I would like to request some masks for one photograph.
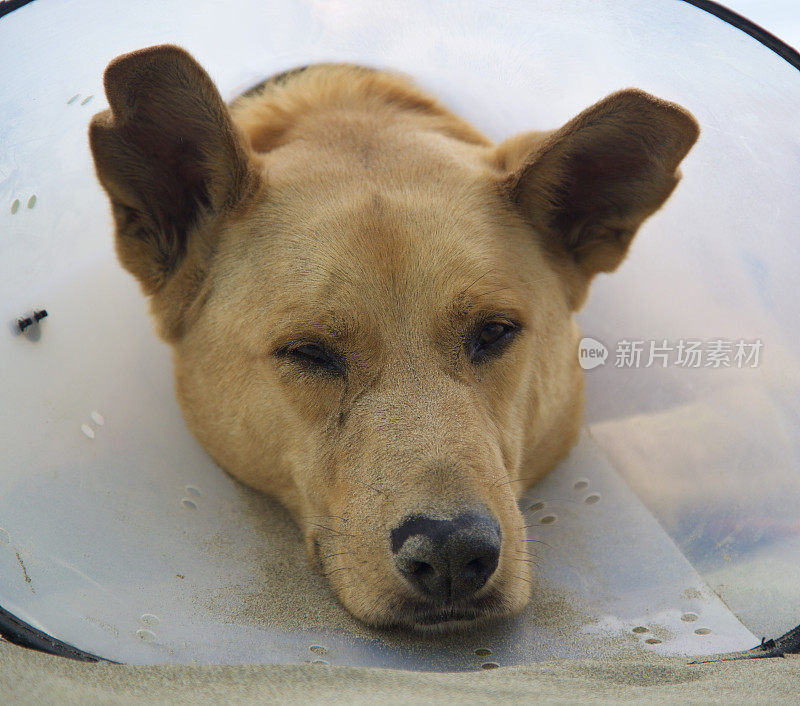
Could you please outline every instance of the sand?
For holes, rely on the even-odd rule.
[[[501,653],[519,663],[568,654],[599,658],[612,654],[633,659],[644,656],[641,641],[635,635],[594,633],[583,637],[583,628],[597,621],[581,596],[575,595],[563,584],[553,585],[543,576],[534,571],[531,602],[519,616],[482,625],[478,631],[421,632],[398,629],[375,629],[355,619],[337,599],[327,581],[308,564],[302,545],[300,532],[285,509],[273,499],[237,483],[241,504],[237,509],[239,521],[249,524],[258,540],[254,545],[260,548],[254,553],[253,545],[238,543],[235,537],[221,532],[211,536],[203,543],[205,556],[211,565],[236,557],[238,564],[249,566],[256,579],[246,585],[234,583],[198,598],[198,610],[212,613],[216,621],[268,629],[279,629],[287,632],[325,630],[352,644],[362,643],[378,644],[407,655],[416,654],[423,669],[438,669],[435,654],[472,654],[474,648],[491,647],[494,654]],[[573,550],[570,558],[581,565],[592,559],[580,554],[581,543],[574,527],[569,530],[568,541]],[[654,636],[666,641],[670,636],[664,628],[651,625],[648,637]],[[471,658],[477,664],[486,661]],[[532,628],[542,631],[532,635]]]
[[[657,702],[678,703],[797,703],[800,696],[800,657],[794,657],[689,665],[686,659],[653,657],[646,660],[560,660],[474,673],[428,673],[315,665],[199,666],[135,666],[80,663],[23,649],[0,641],[0,693],[4,704],[125,704],[134,703],[205,704],[228,703],[380,704],[387,703],[495,704],[536,702],[565,703]]]

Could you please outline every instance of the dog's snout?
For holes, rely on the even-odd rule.
[[[438,602],[453,602],[469,598],[482,588],[497,568],[501,546],[501,530],[497,520],[484,512],[468,512],[451,519],[438,519],[417,515],[408,517],[397,527],[391,531],[390,541],[396,567],[404,578],[427,597]]]

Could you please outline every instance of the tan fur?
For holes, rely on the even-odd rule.
[[[106,71],[110,110],[97,115],[89,131],[98,174],[112,201],[121,262],[143,282],[162,335],[173,345],[178,396],[190,429],[219,464],[237,478],[284,501],[303,529],[310,558],[318,561],[345,607],[368,624],[414,624],[419,599],[393,568],[387,535],[410,512],[445,518],[480,502],[499,519],[503,538],[499,566],[476,600],[481,617],[518,613],[530,598],[524,525],[516,502],[523,491],[562,459],[576,440],[581,416],[584,383],[576,352],[579,331],[573,319],[594,273],[616,268],[641,222],[665,200],[678,181],[677,166],[697,137],[697,123],[680,107],[633,90],[616,93],[555,132],[524,134],[497,146],[401,76],[345,65],[318,65],[271,83],[225,107],[203,70],[178,47],[156,47],[120,57]],[[518,321],[521,331],[500,356],[476,365],[465,354],[465,338],[484,320]],[[318,341],[338,350],[347,364],[343,375],[327,375],[300,365],[285,351]]]

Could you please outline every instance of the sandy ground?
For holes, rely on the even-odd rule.
[[[378,704],[387,703],[497,704],[530,702],[571,703],[581,702],[670,703],[797,703],[800,698],[800,657],[749,660],[689,666],[686,659],[668,658],[631,661],[565,660],[473,673],[429,673],[311,665],[273,666],[177,666],[137,667],[122,665],[79,663],[2,643],[0,647],[0,692],[4,704],[123,704],[134,703],[205,704],[228,703]]]

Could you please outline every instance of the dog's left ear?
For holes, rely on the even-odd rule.
[[[498,147],[498,160],[508,171],[503,183],[506,193],[532,228],[543,238],[547,246],[568,263],[572,307],[582,306],[591,278],[599,272],[612,272],[621,263],[636,232],[644,220],[658,209],[668,197],[680,179],[679,164],[700,135],[698,124],[690,113],[678,105],[662,100],[636,89],[627,89],[611,95],[583,112],[560,129],[544,136],[540,133],[514,137]]]

